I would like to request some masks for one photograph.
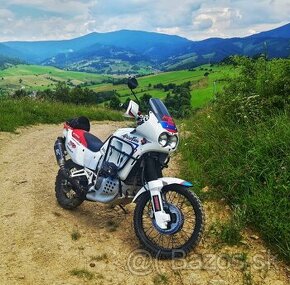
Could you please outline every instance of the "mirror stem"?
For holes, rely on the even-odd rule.
[[[134,89],[130,89],[132,93],[136,99],[136,100],[140,107],[140,102],[135,93],[133,90]]]

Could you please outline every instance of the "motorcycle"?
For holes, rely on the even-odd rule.
[[[161,258],[168,258],[183,257],[198,244],[202,234],[204,225],[204,217],[202,205],[196,194],[190,190],[192,184],[184,180],[172,177],[163,177],[162,170],[168,166],[170,154],[177,149],[179,141],[178,129],[164,104],[160,99],[151,98],[149,102],[150,110],[148,114],[142,115],[136,102],[131,100],[126,111],[125,116],[136,119],[136,128],[120,128],[104,142],[90,133],[90,123],[86,117],[80,117],[67,121],[64,125],[63,136],[56,139],[54,149],[59,168],[55,184],[55,190],[56,198],[61,207],[72,210],[82,204],[84,200],[105,203],[113,206],[118,205],[124,209],[125,205],[132,202],[136,204],[133,220],[135,233],[143,247],[156,257]],[[137,78],[129,78],[128,86],[138,102],[138,98],[133,90],[138,86]]]

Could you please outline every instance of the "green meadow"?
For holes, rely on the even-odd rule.
[[[13,132],[19,127],[38,124],[54,124],[63,122],[70,118],[81,116],[86,116],[92,120],[100,121],[105,120],[119,121],[124,119],[121,112],[106,109],[102,107],[70,104],[58,102],[41,101],[29,99],[29,98],[20,100],[6,99],[0,99],[0,131]]]
[[[139,86],[136,90],[137,96],[141,96],[146,93],[151,95],[153,97],[164,98],[168,92],[167,92],[162,89],[154,88],[155,85],[160,84],[166,85],[172,83],[179,85],[185,82],[191,81],[191,99],[192,107],[197,108],[205,106],[219,90],[220,92],[226,81],[237,73],[233,66],[209,65],[204,65],[191,70],[187,70],[167,72],[146,76],[138,78]],[[103,84],[91,86],[94,91],[101,91],[116,90],[121,96],[121,101],[125,101],[130,96],[130,92],[126,85],[115,85],[111,84]],[[206,76],[204,75],[210,73]]]
[[[87,82],[91,82],[95,84],[100,84],[109,77],[107,76],[96,74],[79,72],[62,70],[54,67],[43,66],[33,65],[16,65],[6,69],[0,70],[0,88],[7,90],[16,90],[21,88],[25,88],[29,90],[42,90],[48,88],[53,88],[57,82],[67,82],[74,86]]]
[[[44,90],[48,88],[53,89],[58,82],[65,82],[71,86],[77,86],[85,83],[87,87],[97,92],[116,90],[123,102],[131,95],[130,92],[125,84],[114,85],[108,81],[118,80],[120,77],[115,77],[90,73],[70,71],[63,70],[53,67],[30,65],[17,65],[0,71],[0,90],[14,91],[21,88],[28,90]],[[179,85],[185,82],[191,81],[191,103],[194,108],[198,108],[202,107],[213,98],[216,93],[221,90],[225,82],[237,72],[232,66],[208,65],[203,65],[192,70],[188,70],[165,72],[159,73],[138,78],[139,86],[136,90],[137,96],[141,96],[146,93],[158,98],[164,98],[168,92],[154,87],[155,85],[160,84],[166,85],[172,83]]]
[[[63,70],[53,67],[33,65],[17,65],[0,71],[0,95],[3,90],[10,93],[23,88],[28,91],[40,91],[48,88],[53,90],[58,82],[64,82],[68,85],[73,87],[85,83],[87,87],[97,92],[115,90],[120,94],[121,101],[125,101],[131,95],[126,84],[114,85],[108,81],[121,79],[120,78],[97,74],[71,71]],[[58,102],[51,102],[35,101],[28,98],[24,100],[7,100],[4,96],[0,101],[0,131],[14,131],[20,126],[32,125],[36,123],[57,123],[62,121],[69,117],[77,116],[79,114],[88,116],[93,120],[99,120],[106,119],[117,120],[121,119],[120,113],[113,111],[104,110],[104,103],[99,106],[79,106],[71,104],[66,104]],[[187,70],[167,72],[141,77],[138,78],[139,86],[136,90],[137,96],[140,97],[145,93],[149,94],[153,97],[164,98],[168,92],[153,86],[160,84],[166,85],[172,83],[179,85],[185,82],[191,81],[191,93],[192,97],[191,101],[193,108],[199,108],[206,105],[213,97],[215,93],[221,89],[225,81],[235,72],[233,68],[229,66],[213,66],[205,65],[191,70]],[[204,73],[208,73],[206,77]],[[16,112],[18,114],[15,119]]]

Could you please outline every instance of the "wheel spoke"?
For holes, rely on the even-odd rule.
[[[142,220],[144,232],[145,236],[159,247],[163,249],[172,250],[172,249],[181,247],[187,242],[188,242],[194,232],[196,220],[195,212],[193,206],[188,201],[187,197],[176,191],[166,191],[163,196],[166,203],[175,207],[180,211],[183,220],[183,224],[181,228],[176,232],[172,234],[168,234],[161,232],[161,229],[156,228],[156,224],[154,224],[152,219],[150,215],[152,208],[151,200],[149,199],[143,209],[143,216]]]

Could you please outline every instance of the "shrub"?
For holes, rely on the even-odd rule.
[[[275,59],[271,61],[267,61],[264,57],[259,58],[255,60],[248,58],[236,57],[236,61],[240,68],[240,73],[236,78],[229,81],[228,85],[224,88],[224,92],[217,96],[216,107],[219,113],[226,117],[228,119],[240,123],[250,123],[262,121],[270,115],[274,114],[278,111],[282,111],[289,107],[290,101],[290,60],[280,59]]]
[[[289,80],[286,76],[286,71],[289,66],[289,60],[274,60],[270,62],[264,62],[264,59],[259,59],[255,62],[249,59],[245,59],[240,67],[243,72],[230,83],[214,104],[213,106],[200,112],[185,122],[186,127],[191,133],[181,145],[181,149],[184,162],[181,171],[185,179],[193,180],[200,187],[210,184],[216,197],[225,197],[229,204],[245,209],[246,223],[260,231],[262,237],[284,257],[286,261],[290,262],[290,225],[289,221],[290,211],[290,126],[288,84]],[[233,231],[226,226],[223,230],[224,240],[237,240],[237,231]],[[272,78],[268,85],[269,90],[265,90],[261,83],[265,70],[261,67],[262,63],[267,65],[268,78]],[[246,105],[247,99],[251,104]],[[257,96],[255,100],[250,97]]]

